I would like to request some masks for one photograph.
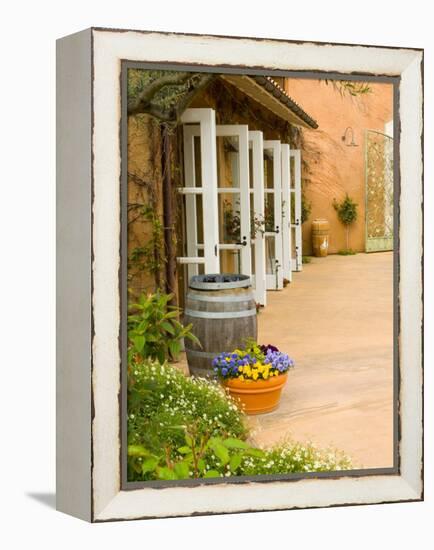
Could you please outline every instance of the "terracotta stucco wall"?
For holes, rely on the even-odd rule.
[[[358,219],[350,230],[350,247],[358,251],[365,251],[365,129],[372,129],[384,132],[386,123],[393,118],[393,88],[391,84],[370,83],[371,92],[358,97],[342,96],[332,85],[315,79],[285,79],[285,90],[298,103],[318,122],[319,128],[315,130],[302,129],[303,153],[303,166],[302,175],[305,195],[312,206],[312,211],[308,221],[303,226],[303,249],[305,254],[311,254],[311,221],[319,217],[328,219],[330,226],[330,252],[334,253],[345,248],[345,235],[343,226],[338,221],[332,202],[335,197],[339,201],[348,193],[358,205]],[[348,147],[343,143],[341,138],[348,126],[353,128],[355,141],[359,147]]]
[[[162,207],[161,141],[159,124],[150,116],[143,114],[129,117],[128,122],[128,262],[128,287],[136,294],[143,292],[154,292],[163,279],[164,255],[163,249],[153,251],[149,250],[144,254],[144,249],[149,247],[154,224],[143,216],[143,207],[153,207],[157,218],[163,224]],[[149,268],[152,262],[155,265],[161,264],[161,268],[155,272],[151,272]],[[150,253],[157,255],[151,258]]]

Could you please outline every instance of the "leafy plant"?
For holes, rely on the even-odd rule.
[[[332,204],[334,208],[337,213],[339,221],[344,225],[346,233],[346,250],[349,251],[349,230],[351,225],[357,220],[358,214],[357,208],[358,206],[350,197],[347,193],[345,197],[339,204],[335,198]]]
[[[338,80],[332,79],[334,80],[325,79],[324,81],[326,85],[331,84],[336,91],[338,91],[341,97],[349,96],[354,97],[360,96],[372,93],[372,89],[369,83],[363,82],[354,81]]]
[[[186,378],[179,369],[148,360],[135,362],[130,365],[128,375],[128,463],[129,479],[135,480],[164,478],[171,479],[185,474],[185,466],[176,464],[181,463],[190,465],[186,477],[204,477],[209,470],[222,469],[225,465],[221,458],[224,452],[219,450],[221,441],[230,440],[226,447],[234,444],[232,440],[245,440],[248,433],[245,423],[245,417],[234,400],[227,396],[223,388],[216,382],[209,382],[202,379]],[[144,468],[142,463],[151,458]],[[165,469],[158,470],[165,467],[174,472],[170,473]]]
[[[235,209],[230,201],[224,199],[223,204],[223,219],[224,223],[225,239],[233,243],[241,242],[241,212],[239,209],[239,201],[235,201],[238,209]],[[257,233],[265,233],[264,220],[260,218],[261,217],[254,212],[250,219],[250,234],[251,238],[255,238]]]
[[[356,253],[357,252],[351,249],[346,249],[344,250],[340,250],[338,251],[338,255],[344,256],[355,255]]]
[[[173,294],[166,294],[158,292],[154,294],[141,294],[137,302],[129,305],[128,326],[128,360],[152,358],[164,363],[168,358],[177,359],[182,347],[182,342],[185,337],[200,346],[200,343],[196,336],[191,332],[192,324],[184,326],[178,320],[181,311],[178,307],[169,305],[169,301],[173,298]]]
[[[351,468],[350,460],[342,453],[331,450],[320,450],[311,445],[287,441],[269,449],[262,449],[251,445],[244,415],[235,402],[217,382],[185,377],[177,368],[147,360],[131,364],[128,375],[128,479],[132,481],[189,479],[315,471],[339,470]]]
[[[147,222],[150,227],[150,234],[146,239],[146,243],[131,250],[128,259],[128,276],[130,280],[139,272],[144,271],[157,278],[164,267],[165,259],[161,252],[164,248],[164,231],[163,224],[158,213],[152,206],[148,205],[134,204],[129,204],[129,210],[135,213],[136,219],[140,218]]]

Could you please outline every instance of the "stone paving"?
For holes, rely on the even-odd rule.
[[[304,264],[302,272],[294,274],[293,282],[284,290],[268,293],[268,304],[258,316],[259,329],[258,342],[274,344],[294,358],[297,366],[289,375],[279,408],[272,413],[250,417],[255,443],[269,445],[287,437],[301,441],[309,440],[322,447],[332,446],[343,450],[351,456],[356,467],[370,468],[391,467],[393,463],[393,260],[392,252],[346,256],[333,255],[326,258],[313,258],[310,264]]]

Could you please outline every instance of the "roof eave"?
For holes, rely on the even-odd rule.
[[[317,122],[313,119],[282,90],[272,80],[262,76],[239,75],[223,74],[219,77],[228,82],[256,101],[279,117],[292,124],[311,129],[319,128]]]

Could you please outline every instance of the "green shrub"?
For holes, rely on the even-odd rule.
[[[351,225],[357,220],[358,214],[357,208],[358,206],[351,198],[347,193],[345,197],[339,204],[334,198],[333,206],[337,214],[339,221],[344,225],[346,234],[346,249],[349,250],[349,230]]]
[[[351,249],[343,249],[345,250],[340,250],[338,251],[338,255],[345,256],[352,255],[356,255],[357,253],[357,252]]]
[[[129,479],[152,479],[156,477],[154,472],[140,472],[140,464],[147,453],[158,458],[158,464],[163,463],[168,467],[184,457],[182,447],[188,446],[198,448],[204,447],[212,438],[246,439],[247,435],[244,416],[234,401],[227,396],[223,388],[216,382],[211,382],[201,379],[187,378],[176,368],[149,361],[132,364],[129,369],[128,384],[128,446],[142,447],[142,456],[137,455],[138,449],[130,449],[129,464]],[[214,458],[208,465],[209,469],[214,465]]]
[[[133,481],[143,481],[157,479],[167,480],[193,478],[273,474],[347,469],[351,467],[350,461],[343,454],[332,451],[321,451],[310,445],[287,442],[269,449],[258,449],[248,443],[249,432],[246,425],[245,416],[234,401],[217,382],[185,377],[182,372],[173,367],[149,361],[130,364],[128,379],[128,480]]]
[[[156,359],[162,364],[169,359],[177,359],[182,348],[182,339],[187,338],[200,345],[195,335],[191,333],[192,325],[183,326],[178,320],[181,311],[178,307],[168,305],[174,294],[165,294],[158,292],[150,295],[141,294],[137,302],[129,305],[128,326],[128,358],[129,364],[134,358],[145,359],[149,358]]]
[[[343,470],[351,468],[351,463],[348,457],[344,453],[331,449],[319,449],[310,443],[304,444],[297,442],[286,441],[263,451],[263,456],[245,456],[240,466],[239,475],[259,475],[330,471]]]

